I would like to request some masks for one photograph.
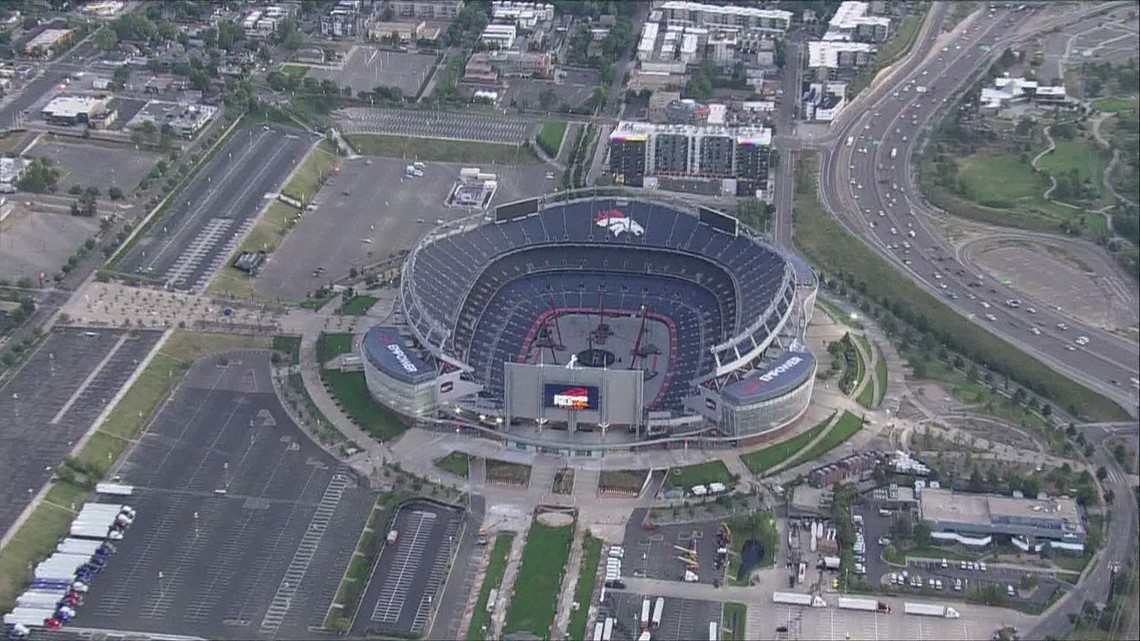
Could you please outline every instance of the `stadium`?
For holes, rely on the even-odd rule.
[[[435,228],[409,253],[403,267],[396,322],[367,331],[360,351],[369,390],[376,400],[417,423],[443,423],[476,428],[519,448],[553,449],[570,454],[595,455],[607,449],[646,447],[696,438],[739,444],[765,439],[803,414],[810,399],[816,366],[802,339],[816,291],[813,272],[797,259],[784,254],[731,217],[706,207],[695,207],[650,197],[618,198],[595,192],[563,192],[557,201],[523,200]]]

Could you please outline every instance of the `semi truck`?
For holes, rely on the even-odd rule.
[[[656,628],[660,627],[663,615],[664,605],[664,597],[658,597],[654,604],[651,622],[652,627]]]
[[[926,616],[957,619],[961,615],[952,607],[933,604],[905,602],[904,606],[904,610],[906,614],[922,616]]]
[[[773,593],[773,602],[776,603],[818,608],[826,607],[826,603],[820,596],[812,594],[785,592],[778,591]]]
[[[838,607],[841,609],[856,610],[889,614],[891,610],[890,606],[883,602],[872,599],[861,598],[840,596],[838,599]]]
[[[648,597],[644,597],[642,605],[640,619],[640,625],[641,629],[645,629],[648,627],[650,619],[652,606],[651,599]]]

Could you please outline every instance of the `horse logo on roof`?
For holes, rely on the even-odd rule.
[[[637,222],[618,209],[613,208],[598,212],[595,216],[595,224],[600,227],[607,228],[615,236],[619,237],[624,233],[628,233],[638,237],[642,236],[646,230]]]

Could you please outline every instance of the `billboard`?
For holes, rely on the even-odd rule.
[[[525,200],[519,201],[499,206],[495,210],[495,222],[501,222],[524,217],[538,212],[539,199],[535,198]]]
[[[544,406],[550,408],[572,410],[598,410],[598,387],[592,386],[569,384],[554,384],[546,383],[544,387]]]

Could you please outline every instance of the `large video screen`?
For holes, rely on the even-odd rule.
[[[596,410],[598,406],[598,387],[590,386],[566,384],[544,384],[544,405],[549,408],[573,410]]]

